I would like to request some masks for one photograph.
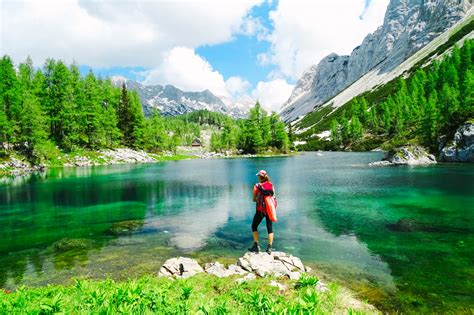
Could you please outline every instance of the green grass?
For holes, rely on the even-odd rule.
[[[378,312],[363,302],[355,303],[349,292],[335,284],[329,285],[329,292],[319,293],[314,287],[318,279],[308,275],[299,282],[277,279],[289,288],[283,292],[279,292],[278,288],[268,285],[272,278],[263,278],[238,284],[234,280],[235,276],[231,278],[219,278],[205,274],[201,274],[188,279],[171,279],[146,276],[136,280],[129,280],[125,282],[116,282],[112,280],[95,281],[87,280],[77,280],[73,286],[49,286],[37,288],[21,288],[13,293],[3,293],[0,289],[0,314],[139,314],[335,314],[372,314]],[[297,282],[306,284],[296,287]]]
[[[319,122],[324,118],[333,110],[332,106],[328,105],[319,109],[317,109],[305,116],[301,121],[296,124],[298,128],[302,129],[303,128],[307,128]]]
[[[198,157],[196,156],[184,154],[163,155],[158,154],[149,154],[158,161],[175,161],[189,159],[195,159]]]

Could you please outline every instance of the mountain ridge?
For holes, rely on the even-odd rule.
[[[110,78],[115,87],[125,84],[127,88],[135,91],[139,94],[143,110],[146,116],[151,114],[153,110],[157,110],[164,116],[171,116],[180,115],[203,109],[228,115],[234,118],[243,118],[247,117],[249,110],[256,103],[253,99],[246,97],[235,100],[225,96],[217,96],[208,89],[201,91],[184,91],[170,84],[164,85],[145,85],[133,80],[127,79],[121,76],[114,76]]]
[[[376,72],[380,74],[388,73],[397,67],[448,29],[467,16],[472,15],[472,4],[466,0],[439,0],[433,1],[411,0],[391,0],[388,6],[383,25],[374,32],[366,36],[361,44],[352,51],[351,55],[341,56],[333,53],[325,57],[316,65],[311,66],[303,75],[298,82],[292,94],[282,107],[280,115],[287,122],[296,120],[316,109],[327,105],[331,99],[343,92],[354,83],[370,72]],[[375,87],[367,85],[366,90]]]

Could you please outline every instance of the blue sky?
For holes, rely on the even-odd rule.
[[[329,53],[347,54],[362,41],[364,37],[381,25],[388,0],[205,0],[151,1],[129,0],[116,1],[110,0],[59,0],[39,1],[20,0],[2,2],[2,54],[9,54],[18,63],[31,56],[36,65],[40,66],[46,58],[61,59],[69,63],[74,61],[79,64],[82,73],[87,73],[91,69],[102,77],[119,75],[148,84],[172,84],[184,90],[193,91],[209,89],[216,94],[232,98],[249,97],[260,100],[264,106],[277,110],[289,96],[297,80],[305,70]]]

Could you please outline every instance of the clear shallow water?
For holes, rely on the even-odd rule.
[[[425,167],[368,167],[367,163],[379,159],[380,153],[308,153],[293,157],[242,159],[194,160],[135,166],[116,166],[52,170],[45,175],[5,181],[0,184],[0,287],[14,289],[20,285],[43,285],[47,283],[69,283],[71,277],[103,278],[110,277],[121,279],[157,271],[166,258],[185,254],[208,260],[225,257],[229,262],[241,255],[251,243],[250,223],[255,210],[250,198],[256,171],[263,168],[268,171],[277,190],[279,223],[275,224],[275,247],[301,257],[307,264],[355,289],[365,298],[385,310],[409,312],[471,312],[474,304],[474,167],[470,165],[441,165]],[[140,220],[141,226],[131,234],[113,235],[109,232],[112,224],[127,220]],[[59,251],[53,244],[64,238],[85,239],[85,248]],[[266,247],[266,232],[263,223],[260,230]]]

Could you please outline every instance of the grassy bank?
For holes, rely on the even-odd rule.
[[[12,293],[0,292],[0,314],[51,314],[55,313],[78,314],[98,313],[103,314],[125,313],[130,314],[228,314],[264,314],[371,314],[378,313],[373,307],[357,300],[345,289],[335,284],[330,284],[328,292],[319,292],[314,288],[318,278],[311,276],[303,276],[298,282],[287,280],[277,279],[278,282],[286,286],[285,291],[270,285],[272,278],[261,278],[238,284],[232,278],[219,278],[205,274],[201,274],[188,279],[172,279],[149,276],[123,282],[116,282],[112,280],[95,281],[87,280],[77,280],[73,286],[50,286],[38,288],[22,288]]]
[[[21,175],[49,168],[104,165],[119,164],[149,163],[190,159],[197,158],[196,156],[184,153],[178,153],[174,154],[170,152],[160,153],[147,153],[143,151],[134,151],[139,158],[143,158],[143,161],[134,159],[134,157],[122,159],[109,156],[100,151],[80,149],[70,152],[64,152],[57,149],[49,151],[48,155],[40,159],[30,160],[20,153],[15,151],[11,151],[3,155],[0,159],[0,177],[7,176],[14,176]]]

